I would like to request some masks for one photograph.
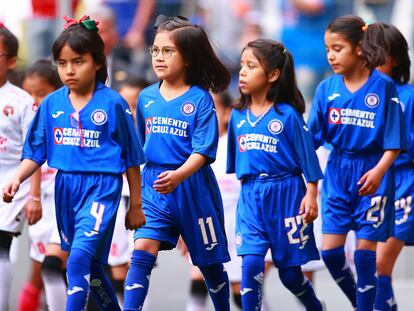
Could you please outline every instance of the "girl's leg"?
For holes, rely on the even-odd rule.
[[[89,291],[90,279],[90,274],[93,256],[88,253],[84,250],[75,248],[71,250],[68,258],[67,267],[67,272],[68,286],[66,308],[67,311],[78,311],[84,309],[87,301]]]
[[[244,255],[242,261],[242,281],[241,285],[242,305],[244,310],[260,310],[262,301],[263,285],[264,276],[265,264],[264,256],[260,255]]]
[[[1,275],[0,282],[0,310],[8,310],[9,305],[8,300],[9,302],[9,297],[11,285],[11,280],[12,278],[11,273],[10,250],[12,239],[11,235],[8,233],[0,230],[0,271]]]
[[[101,310],[112,310],[116,311],[121,310],[117,300],[116,295],[111,283],[107,277],[104,270],[103,265],[94,259],[93,258],[91,267],[90,284],[90,288],[94,298],[96,302],[100,307]]]
[[[379,310],[381,311],[388,310],[392,310],[396,309],[397,304],[394,298],[391,275],[396,261],[404,245],[404,242],[391,236],[385,243],[379,242],[377,245],[377,271],[378,275],[377,290],[375,302],[375,310]]]
[[[119,303],[122,309],[124,302],[123,303],[124,296],[124,288],[126,276],[129,268],[129,263],[119,265],[115,266],[111,266],[111,282],[113,286]]]
[[[142,238],[135,241],[135,249],[132,254],[131,262],[125,283],[124,306],[124,311],[137,311],[142,309],[148,291],[149,283],[149,279],[157,257],[161,242],[154,240]]]
[[[335,281],[348,298],[354,308],[356,308],[357,303],[356,294],[356,285],[353,273],[350,268],[346,260],[344,248],[345,243],[346,239],[346,235],[328,234],[322,234],[322,248],[321,255],[331,275]]]
[[[219,263],[206,266],[199,266],[199,268],[204,277],[204,279],[214,306],[215,310],[224,311],[230,311],[230,292],[228,275],[227,274],[222,263]]]
[[[40,298],[43,286],[41,275],[41,263],[31,259],[32,264],[32,268],[31,272],[30,281],[26,282],[22,289],[20,293],[19,300],[19,305],[18,310],[37,310],[40,304]]]
[[[313,288],[311,284],[304,276],[300,266],[293,266],[279,269],[279,275],[280,279],[285,287],[290,291],[302,302],[305,307],[307,311],[322,311],[323,308],[321,303],[316,296]]]
[[[372,311],[374,307],[374,303],[375,299],[377,279],[375,275],[376,271],[376,246],[377,242],[363,239],[358,239],[357,244],[357,249],[355,252],[354,257],[355,265],[357,273],[357,307],[358,311]]]
[[[187,302],[186,311],[205,311],[207,302],[208,291],[204,281],[203,276],[197,266],[192,266],[190,276],[191,274],[191,283],[190,294],[189,298]]]
[[[47,248],[46,255],[41,267],[47,306],[49,311],[56,311],[61,309],[62,305],[66,303],[67,288],[65,275],[66,267],[67,256],[68,256],[67,252],[61,250],[60,245],[56,244],[49,244]]]

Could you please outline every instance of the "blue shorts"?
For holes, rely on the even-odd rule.
[[[385,241],[394,232],[394,192],[395,188],[393,168],[390,168],[384,176],[379,187],[374,195],[366,196],[360,196],[358,193],[359,187],[357,183],[362,176],[376,165],[380,159],[381,155],[363,155],[358,156],[354,155],[350,156],[333,151],[330,156],[328,161],[322,188],[322,233],[327,234],[346,234],[351,230],[355,231],[357,239],[364,239],[374,241]]]
[[[242,189],[236,212],[236,240],[237,254],[241,256],[251,254],[265,256],[270,247],[275,265],[280,268],[303,265],[309,261],[319,259],[319,254],[315,244],[313,232],[313,224],[304,224],[303,217],[299,212],[300,204],[306,192],[306,187],[301,176],[287,176],[283,178],[271,177],[262,177],[247,179],[242,183]]]
[[[76,248],[84,250],[92,255],[98,261],[102,263],[107,263],[118,208],[121,196],[122,182],[122,174],[94,173],[66,173],[58,170],[55,185],[55,202],[58,228],[61,240],[61,248],[66,251]]]
[[[413,165],[396,168],[395,173],[396,192],[395,197],[395,231],[393,236],[398,239],[404,241],[408,245],[414,245],[414,214],[412,201],[414,193],[414,167]]]
[[[146,225],[135,232],[134,239],[145,238],[161,241],[161,250],[166,250],[174,248],[180,235],[181,235],[187,246],[193,263],[198,266],[204,266],[216,263],[226,262],[230,260],[224,226],[224,218],[221,197],[216,179],[210,166],[204,166],[180,184],[173,192],[166,195],[158,193],[153,189],[153,185],[159,174],[170,169],[163,167],[147,164],[143,170],[142,179],[142,193],[143,207],[146,217]]]

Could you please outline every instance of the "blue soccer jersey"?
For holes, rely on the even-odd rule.
[[[341,75],[334,75],[320,83],[316,91],[308,122],[308,126],[314,138],[315,147],[319,147],[325,142],[332,144],[334,149],[351,154],[382,154],[384,150],[393,149],[402,149],[406,148],[405,131],[402,113],[400,108],[398,94],[392,80],[374,69],[367,82],[360,89],[353,93],[346,88]]]
[[[32,160],[41,165],[47,160],[49,166],[66,172],[78,172],[123,173],[127,168],[145,163],[145,157],[135,131],[132,113],[124,99],[117,93],[99,82],[94,91],[93,96],[86,106],[79,111],[75,111],[69,99],[69,90],[66,86],[47,96],[37,112],[28,132],[23,150],[22,158]]]
[[[162,166],[169,165],[178,167],[184,163],[192,153],[198,153],[207,157],[209,162],[214,162],[216,154],[218,139],[217,120],[213,101],[211,95],[205,90],[197,86],[191,86],[189,90],[180,96],[170,101],[166,101],[160,93],[159,89],[160,83],[156,83],[143,90],[139,97],[137,108],[137,124],[139,136],[144,147],[148,162]]]
[[[273,108],[257,123],[255,127],[251,126],[246,116],[248,110],[233,110],[229,123],[227,169],[228,173],[235,173],[239,179],[251,176],[258,176],[261,174],[276,175],[299,175],[303,173],[308,182],[315,182],[323,177],[308,128],[299,113],[290,105],[281,103],[277,107],[280,113],[276,112]]]

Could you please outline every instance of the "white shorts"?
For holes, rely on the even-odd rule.
[[[56,219],[54,197],[54,193],[50,193],[42,195],[42,218],[34,225],[28,227],[28,231],[31,243],[30,252],[30,257],[34,260],[41,263],[44,259],[46,253],[47,245],[52,243],[60,245],[60,239],[58,231]]]
[[[133,234],[134,232],[125,228],[125,220],[126,212],[129,207],[129,197],[125,196],[122,196],[118,210],[110,251],[108,259],[108,265],[115,266],[122,265],[129,262],[134,248],[134,243]]]
[[[0,230],[15,233],[20,233],[23,227],[25,219],[24,207],[27,201],[27,197],[29,193],[30,189],[30,181],[26,180],[25,182],[21,184],[19,189],[11,203],[5,203],[0,197]],[[3,189],[6,183],[10,182],[15,174],[15,170],[12,172],[8,171],[4,172],[1,172],[1,176],[0,189]]]

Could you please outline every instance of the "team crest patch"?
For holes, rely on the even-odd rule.
[[[332,124],[341,124],[341,120],[340,116],[341,116],[339,108],[329,108],[329,123]]]
[[[240,233],[237,233],[235,239],[235,241],[236,247],[240,247],[242,244],[242,237]]]
[[[283,124],[280,120],[276,119],[274,119],[270,121],[268,125],[268,129],[271,133],[277,135],[275,134],[280,134],[283,130]]]
[[[189,116],[193,114],[195,110],[195,106],[194,103],[190,102],[184,102],[181,107],[181,111],[184,115]]]
[[[62,144],[63,140],[63,129],[61,128],[54,128],[54,143],[57,144]]]
[[[92,122],[96,125],[103,125],[107,120],[107,115],[105,111],[101,109],[97,109],[92,112],[91,117]]]
[[[374,108],[378,106],[380,102],[378,95],[373,93],[368,93],[365,98],[365,102],[366,106],[370,108]]]
[[[3,110],[3,114],[7,117],[12,117],[14,114],[14,107],[9,105],[5,105],[7,106],[4,106]]]
[[[152,131],[152,127],[153,121],[152,123],[152,118],[146,118],[145,121],[145,132],[146,134],[150,134]]]

